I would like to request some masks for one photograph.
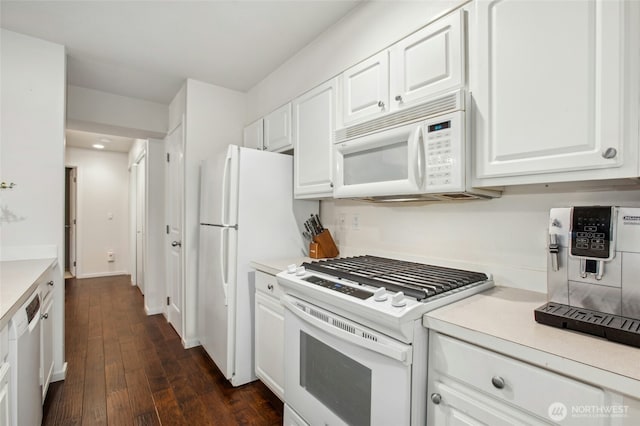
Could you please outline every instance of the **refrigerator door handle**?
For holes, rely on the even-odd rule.
[[[228,249],[229,251],[228,242],[228,238],[229,228],[224,227],[226,228],[222,228],[221,237],[221,266],[222,284],[224,295],[224,305],[228,307],[228,282],[229,269],[228,265],[229,259]]]
[[[222,210],[221,215],[223,225],[229,225],[229,209],[230,187],[229,177],[230,172],[230,168],[232,160],[231,152],[229,151],[226,156],[225,161],[223,175],[222,201],[221,206]]]

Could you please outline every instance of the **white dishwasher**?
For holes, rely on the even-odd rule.
[[[9,324],[9,364],[11,368],[10,394],[11,418],[11,426],[40,426],[42,418],[42,406],[40,386],[40,299],[37,289],[34,293],[12,318]]]

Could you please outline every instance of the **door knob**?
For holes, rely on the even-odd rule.
[[[433,393],[432,395],[431,393],[431,398],[432,402],[436,405],[440,404],[440,403],[442,399],[440,394],[438,393]]]
[[[181,242],[177,241],[174,241],[171,243],[172,247],[181,247]]]
[[[611,147],[609,147],[603,152],[602,153],[602,157],[606,159],[611,159],[615,158],[617,154],[617,150],[615,148]]]

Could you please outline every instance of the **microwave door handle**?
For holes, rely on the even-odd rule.
[[[414,153],[414,168],[413,172],[417,187],[419,188],[423,188],[424,176],[424,170],[425,166],[424,161],[424,143],[423,126],[419,124],[412,132],[409,142],[409,146],[415,146],[413,151]]]

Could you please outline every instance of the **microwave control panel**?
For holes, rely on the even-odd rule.
[[[432,193],[459,190],[463,189],[464,156],[462,143],[463,139],[462,129],[463,121],[463,112],[460,111],[437,117],[424,122],[424,129],[426,153],[426,191]]]
[[[612,242],[614,221],[613,208],[609,207],[594,206],[592,207],[572,207],[570,239],[570,253],[572,256],[604,260],[610,260],[613,256],[613,246]]]

